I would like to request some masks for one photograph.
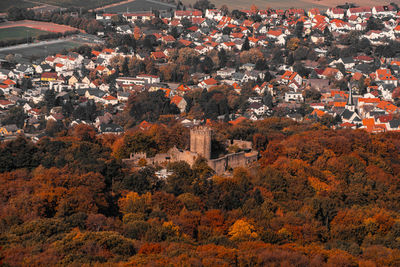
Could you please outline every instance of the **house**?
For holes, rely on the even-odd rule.
[[[55,113],[57,114],[50,114],[49,116],[45,116],[45,118],[47,121],[50,120],[56,121],[60,121],[64,119],[64,116],[62,114],[58,113],[59,114]]]
[[[14,73],[20,77],[21,78],[26,77],[24,76],[29,76],[33,75],[35,70],[33,66],[34,65],[26,64],[18,64],[14,70]]]
[[[137,79],[141,79],[145,81],[145,83],[151,84],[154,83],[160,83],[160,77],[155,75],[143,74],[139,75],[136,76]]]
[[[105,96],[105,92],[102,91],[98,89],[89,89],[91,90],[86,90],[84,96],[88,99],[92,99],[96,102],[103,102],[103,97]]]
[[[202,88],[208,89],[213,86],[217,85],[218,82],[213,78],[208,78],[210,79],[206,79],[199,83],[198,86]]]
[[[43,64],[35,66],[35,72],[39,74],[43,73],[44,72],[51,72],[52,68],[49,64]]]
[[[171,103],[176,105],[179,109],[181,113],[185,112],[187,104],[186,100],[182,97],[178,95],[176,95],[171,98]]]
[[[236,71],[234,68],[225,68],[227,67],[223,68],[219,70],[217,70],[217,76],[219,76],[224,79],[233,75]]]
[[[381,81],[385,83],[386,84],[394,84],[396,87],[398,83],[398,82],[397,78],[393,76],[390,69],[377,69],[376,72],[376,81]]]
[[[151,52],[151,56],[154,60],[159,62],[163,62],[167,60],[167,57],[164,52],[160,51],[155,51],[157,52]]]
[[[144,12],[142,13],[123,13],[122,16],[124,19],[130,22],[135,22],[136,20],[147,21],[148,21],[154,18],[155,16],[153,13],[149,12]]]
[[[286,92],[284,98],[285,102],[289,102],[293,101],[300,102],[304,102],[304,98],[302,94],[303,93],[297,92]]]
[[[390,5],[386,6],[374,6],[372,9],[372,14],[375,16],[395,16],[396,14],[396,10],[394,6],[393,5]]]
[[[133,30],[130,25],[120,25],[116,27],[117,32],[120,34],[133,34]]]
[[[328,67],[323,72],[321,76],[322,76],[327,79],[332,78],[336,80],[340,80],[345,77],[344,76],[342,72],[337,69],[332,68]]]
[[[97,13],[96,16],[96,20],[111,20],[113,16],[115,16],[118,14],[106,13],[102,13],[104,14]]]
[[[72,76],[68,79],[68,84],[72,86],[74,86],[78,81],[79,83],[79,79],[75,76],[74,75]]]
[[[351,17],[352,15],[361,16],[371,15],[372,12],[370,7],[357,7],[353,8],[349,8],[346,13],[348,17]]]
[[[109,133],[116,134],[120,134],[124,132],[124,129],[120,126],[116,124],[112,123],[108,123],[110,124],[101,124],[99,127],[99,131],[103,134]]]
[[[41,74],[41,81],[45,81],[50,82],[48,81],[53,81],[57,80],[58,76],[56,72],[45,72]]]
[[[295,90],[299,89],[299,88],[302,84],[303,80],[301,76],[296,72],[294,72],[287,70],[281,77],[281,83],[289,85],[289,86]]]
[[[167,36],[162,36],[161,39],[162,42],[166,44],[174,43],[176,40],[172,35],[165,35]]]
[[[3,109],[8,109],[13,106],[15,105],[11,102],[7,100],[0,100],[0,108]]]
[[[183,18],[195,18],[193,17],[201,18],[202,16],[202,11],[198,10],[176,10],[174,14],[174,17],[177,19],[181,20]]]
[[[258,85],[257,85],[255,86],[254,86],[252,90],[258,94],[259,95],[263,94],[265,90],[265,88]]]
[[[115,96],[107,95],[109,96],[105,96],[101,99],[103,99],[103,103],[106,105],[117,105],[118,103],[118,98],[114,97]]]
[[[260,103],[254,102],[256,103],[251,103],[248,108],[250,111],[254,113],[258,116],[264,115],[268,108],[267,106]]]
[[[345,10],[341,8],[329,8],[326,12],[326,13],[330,18],[341,19],[344,17]]]
[[[117,96],[118,101],[124,102],[128,101],[129,98],[131,94],[128,92],[119,92],[118,91]]]
[[[191,88],[186,85],[183,84],[179,85],[176,89],[176,93],[181,96],[182,96],[186,93],[192,90],[191,89]]]
[[[12,78],[14,77],[14,73],[10,70],[2,69],[0,69],[0,80],[4,80],[8,78]]]

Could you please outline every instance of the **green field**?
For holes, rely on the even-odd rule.
[[[73,48],[86,44],[90,45],[91,44],[84,40],[77,38],[72,39],[68,39],[52,40],[44,42],[38,43],[34,43],[27,45],[20,45],[17,47],[12,47],[0,48],[0,58],[4,58],[7,54],[12,54],[16,55],[20,57],[22,62],[28,62],[33,59],[44,58],[49,55],[63,52],[65,50],[67,51]]]
[[[14,6],[24,8],[28,8],[44,4],[51,5],[68,8],[73,7],[80,8],[80,7],[88,9],[96,8],[114,3],[120,2],[123,0],[83,0],[85,1],[79,0],[34,0],[31,2],[28,0],[0,0],[0,12],[6,12],[8,8]]]
[[[49,32],[31,28],[18,26],[19,27],[15,27],[0,29],[0,41],[17,40],[23,39],[29,37],[30,37],[34,38],[39,36],[42,35],[48,34]]]
[[[28,8],[36,6],[36,4],[22,0],[0,0],[0,12],[6,12],[7,10],[8,9],[13,6],[23,8]]]
[[[34,2],[39,2],[45,4],[69,8],[72,7],[80,8],[80,7],[88,9],[96,8],[99,7],[114,3],[120,2],[123,0],[83,0],[85,1],[79,0],[39,0]]]
[[[61,52],[65,49],[66,50],[68,50],[79,46],[83,44],[82,43],[70,41],[66,41],[66,42],[45,45],[30,47],[14,49],[10,49],[5,51],[0,51],[0,54],[18,54],[22,56],[23,58],[28,59],[32,57],[41,58],[45,57],[49,55]]]

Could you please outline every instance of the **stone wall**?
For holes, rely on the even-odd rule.
[[[246,166],[247,160],[245,154],[245,152],[238,152],[240,153],[235,153],[226,155],[223,157],[216,159],[212,159],[207,162],[209,162],[209,166],[217,173],[222,173],[231,168],[241,167]]]

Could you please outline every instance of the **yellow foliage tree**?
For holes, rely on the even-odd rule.
[[[129,192],[123,197],[119,200],[119,205],[120,209],[124,214],[133,213],[144,213],[147,208],[151,206],[151,193],[146,193],[141,196],[137,193],[135,192]]]
[[[288,49],[292,51],[294,51],[298,48],[300,40],[299,39],[294,37],[295,38],[292,38],[288,41],[287,46]]]
[[[232,240],[249,240],[254,239],[258,237],[258,235],[255,231],[255,230],[254,226],[244,220],[240,219],[239,218],[229,229],[229,236],[230,234]]]

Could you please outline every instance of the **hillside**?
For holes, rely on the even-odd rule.
[[[317,124],[297,124],[290,120],[274,118],[256,122],[244,121],[236,126],[220,123],[213,126],[218,137],[252,139],[262,153],[259,162],[249,169],[235,169],[232,176],[215,176],[200,158],[192,167],[182,162],[170,164],[168,168],[173,173],[165,181],[156,177],[152,168],[128,169],[122,166],[118,156],[120,151],[151,150],[162,151],[176,144],[183,147],[187,145],[184,137],[187,130],[178,125],[154,126],[147,131],[132,131],[118,138],[111,136],[97,137],[91,127],[81,126],[54,139],[45,138],[35,144],[22,138],[0,145],[0,230],[0,243],[3,262],[12,266],[26,265],[73,265],[109,263],[124,263],[136,266],[188,265],[207,266],[258,265],[283,266],[397,266],[400,261],[399,223],[400,149],[399,133],[371,134],[358,130],[330,130]]]

